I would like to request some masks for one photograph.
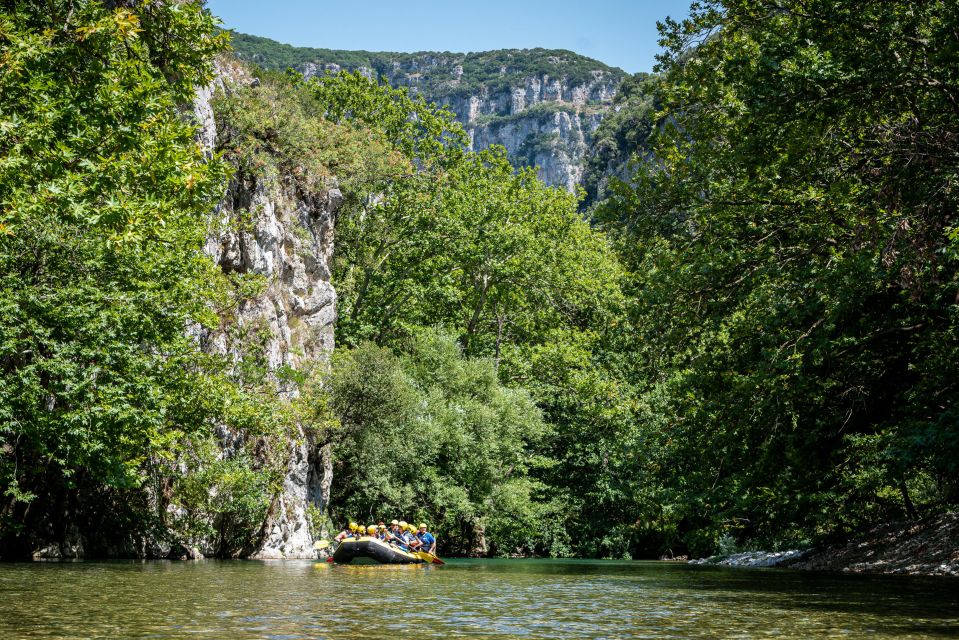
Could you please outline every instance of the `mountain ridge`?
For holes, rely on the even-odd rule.
[[[554,49],[541,47],[523,48],[508,48],[462,52],[433,50],[403,51],[373,51],[358,49],[332,49],[320,47],[302,47],[288,44],[270,38],[229,30],[235,50],[241,58],[251,61],[271,70],[283,70],[289,67],[295,68],[308,63],[332,63],[354,70],[364,67],[371,69],[378,67],[377,62],[383,59],[412,58],[427,56],[440,56],[470,60],[486,61],[497,55],[521,55],[547,59],[548,64],[559,66],[559,62],[550,62],[549,58],[569,57],[575,63],[587,63],[593,68],[616,74],[624,78],[631,74],[620,68],[568,49]],[[529,68],[520,68],[506,73],[529,72]]]
[[[619,86],[631,76],[621,69],[568,50],[548,49],[506,49],[465,53],[423,51],[414,53],[357,51],[296,47],[262,37],[231,31],[236,57],[270,70],[294,69],[307,78],[348,69],[384,81],[395,88],[404,87],[413,95],[450,109],[467,130],[473,150],[499,145],[505,147],[514,165],[536,167],[544,182],[573,191],[584,185],[593,135],[613,105]]]

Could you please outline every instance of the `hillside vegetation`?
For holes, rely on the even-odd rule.
[[[341,50],[290,46],[270,39],[231,31],[232,47],[238,57],[271,70],[285,71],[288,67],[301,71],[310,63],[322,69],[330,63],[348,71],[367,69],[377,77],[391,76],[397,67],[420,74],[416,85],[427,99],[435,101],[450,95],[472,95],[484,89],[496,92],[508,88],[515,78],[547,75],[555,79],[566,79],[570,85],[586,84],[592,79],[594,71],[603,71],[614,77],[625,76],[622,70],[567,50],[534,49],[507,49],[472,53],[427,52],[406,53]]]
[[[959,505],[959,169],[958,5],[944,0],[711,1],[696,3],[687,21],[664,23],[658,75],[625,80],[613,114],[601,125],[587,183],[595,200],[584,217],[578,196],[543,184],[533,169],[513,166],[500,146],[474,152],[454,114],[357,72],[307,78],[276,69],[334,57],[375,70],[438,55],[478,83],[499,82],[503,65],[517,73],[548,72],[556,56],[571,75],[598,63],[566,52],[505,51],[482,54],[382,54],[291,49],[236,34],[236,51],[273,69],[253,69],[257,82],[225,83],[215,98],[219,147],[205,154],[183,116],[196,86],[208,82],[223,39],[210,15],[196,3],[55,0],[0,9],[0,550],[0,557],[28,557],[38,544],[82,534],[97,542],[90,554],[145,555],[145,545],[120,547],[109,541],[215,538],[217,556],[247,555],[256,547],[271,500],[283,487],[284,450],[302,434],[332,450],[333,483],[327,513],[310,513],[314,531],[353,519],[422,518],[438,533],[441,552],[637,558],[835,542],[885,522],[936,516]],[[266,282],[222,271],[202,249],[216,223],[243,229],[248,219],[217,221],[211,216],[229,181],[268,173],[308,200],[328,191],[335,178],[342,190],[331,276],[337,291],[336,349],[330,361],[270,370],[251,335],[248,352],[231,361],[203,351],[198,328],[228,326],[236,305],[258,298]],[[460,90],[437,75],[435,91]],[[224,429],[241,443],[224,447]]]

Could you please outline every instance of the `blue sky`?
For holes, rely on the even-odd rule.
[[[380,51],[410,51],[433,50],[463,52],[507,48],[528,48],[537,47],[569,49],[631,72],[651,70],[658,52],[656,22],[667,15],[677,18],[686,17],[691,0],[482,0],[469,2],[450,0],[416,0],[404,2],[372,0],[208,0],[208,8],[222,19],[225,27],[299,46]]]

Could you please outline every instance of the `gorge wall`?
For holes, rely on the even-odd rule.
[[[333,349],[336,294],[331,282],[334,218],[343,198],[334,181],[318,196],[305,195],[273,168],[266,166],[254,173],[237,169],[215,214],[224,229],[209,236],[205,249],[225,273],[252,274],[261,277],[266,287],[255,298],[242,302],[234,312],[232,321],[217,331],[200,336],[205,349],[239,361],[250,348],[257,350],[282,394],[291,397],[296,389],[284,387],[276,375],[283,369],[300,370],[318,363],[324,367]],[[312,507],[322,514],[326,506],[332,475],[331,451],[311,440],[311,435],[299,427],[286,452],[287,464],[282,490],[275,498],[264,526],[261,547],[254,552],[254,558],[292,558],[315,557],[308,511]],[[211,152],[218,148],[213,98],[215,91],[230,91],[232,86],[256,84],[243,67],[226,60],[220,62],[217,82],[199,91],[194,107],[202,142]],[[221,429],[220,438],[227,457],[245,435]]]
[[[612,108],[617,88],[626,76],[624,71],[569,51],[538,49],[522,50],[516,49],[464,54],[425,52],[410,54],[295,48],[264,38],[234,33],[233,44],[238,56],[269,69],[281,70],[290,67],[309,77],[346,70],[358,71],[369,77],[385,78],[394,87],[407,87],[412,94],[450,109],[467,130],[474,150],[496,145],[505,146],[514,165],[537,167],[540,177],[549,184],[572,190],[582,184],[593,135],[603,118]]]
[[[36,515],[22,531],[0,527],[0,559],[157,558],[188,558],[250,556],[260,558],[314,558],[313,540],[321,524],[312,515],[324,513],[332,479],[331,451],[318,440],[313,426],[297,419],[253,420],[194,423],[195,439],[186,434],[169,455],[137,460],[143,485],[111,487],[97,481],[75,485],[54,499],[27,505],[22,520],[33,507]],[[270,396],[262,410],[282,412],[289,404],[272,402],[277,395],[289,402],[300,392],[291,372],[306,372],[312,367],[324,368],[333,349],[336,294],[331,282],[334,218],[344,198],[331,177],[318,180],[314,188],[304,189],[277,162],[239,163],[230,137],[237,122],[224,118],[223,97],[251,92],[270,109],[274,95],[262,93],[244,66],[225,56],[217,61],[215,82],[196,91],[193,103],[182,107],[181,116],[197,125],[196,139],[210,158],[216,154],[234,165],[222,198],[206,215],[207,235],[203,251],[227,277],[209,284],[225,290],[209,297],[211,316],[204,325],[189,323],[184,327],[187,336],[217,363],[210,375],[226,372],[236,384],[256,389],[239,401],[256,403],[259,392]],[[214,501],[234,502],[237,495],[230,480],[245,471],[257,479],[253,492],[239,493],[247,502],[241,517]],[[209,470],[213,475],[192,485],[200,490],[176,493],[179,479],[202,476]]]

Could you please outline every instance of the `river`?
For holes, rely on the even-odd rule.
[[[491,638],[917,638],[959,636],[959,581],[946,578],[876,577],[813,574],[780,570],[729,569],[654,562],[514,560],[452,560],[445,566],[337,566],[306,561],[111,562],[0,564],[0,638],[336,638],[357,639],[400,637],[410,639],[480,636]]]

